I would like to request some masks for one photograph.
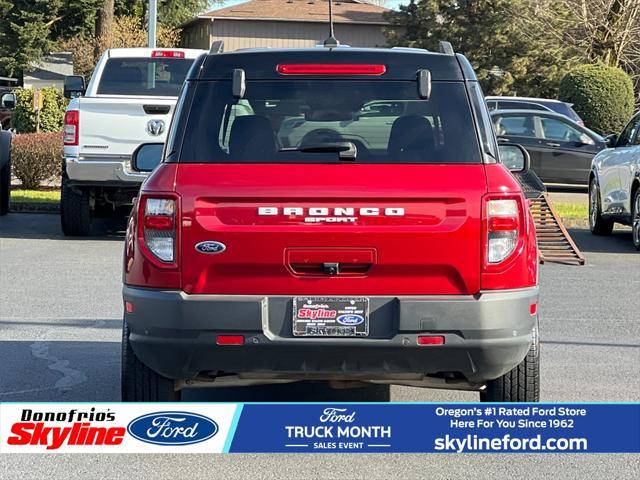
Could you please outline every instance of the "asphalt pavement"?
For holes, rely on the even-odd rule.
[[[119,401],[120,342],[122,309],[121,286],[122,224],[102,224],[99,237],[88,239],[67,239],[62,236],[57,215],[13,214],[0,218],[0,401]],[[638,295],[640,288],[640,254],[632,248],[629,230],[621,230],[606,238],[593,237],[587,230],[572,230],[574,239],[587,257],[587,266],[543,265],[540,270],[541,295],[540,326],[542,345],[542,400],[550,402],[640,402],[640,331]],[[639,456],[611,455],[341,455],[121,456],[5,456],[0,457],[0,478],[68,478],[70,470],[83,478],[129,478],[137,473],[144,478],[383,478],[399,476],[413,478],[539,478],[559,475],[568,478],[633,478],[640,468]],[[201,389],[186,393],[187,400],[270,401],[343,401],[342,393],[316,384],[297,384],[283,386],[217,390]],[[429,401],[442,402],[475,401],[478,394],[402,387],[392,387],[392,401]]]

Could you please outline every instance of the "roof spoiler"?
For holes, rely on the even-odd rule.
[[[455,53],[451,43],[447,41],[440,40],[439,43],[439,52],[447,55],[454,55]]]
[[[224,41],[220,40],[219,40],[211,42],[211,48],[210,46],[209,54],[216,54],[223,53],[224,49]]]

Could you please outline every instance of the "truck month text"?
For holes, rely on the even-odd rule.
[[[346,408],[329,407],[324,409],[319,418],[321,425],[289,425],[284,427],[288,441],[300,441],[315,440],[312,445],[314,449],[357,449],[364,448],[366,443],[370,443],[371,440],[388,442],[391,438],[391,427],[379,425],[354,425],[356,411],[348,412]]]

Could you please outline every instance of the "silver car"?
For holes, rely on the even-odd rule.
[[[615,222],[632,226],[633,236],[633,242],[636,248],[640,251],[640,111],[632,117],[618,138],[609,141],[614,144],[613,148],[607,148],[596,155],[592,162],[589,187],[589,222],[592,233],[598,235],[607,235],[611,233]]]

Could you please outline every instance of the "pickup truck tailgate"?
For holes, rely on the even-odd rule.
[[[84,97],[79,99],[80,120],[79,137],[79,145],[80,155],[101,154],[131,156],[132,152],[141,144],[147,142],[164,142],[176,101],[174,97],[158,98],[113,97]],[[156,121],[152,129],[149,122]]]

